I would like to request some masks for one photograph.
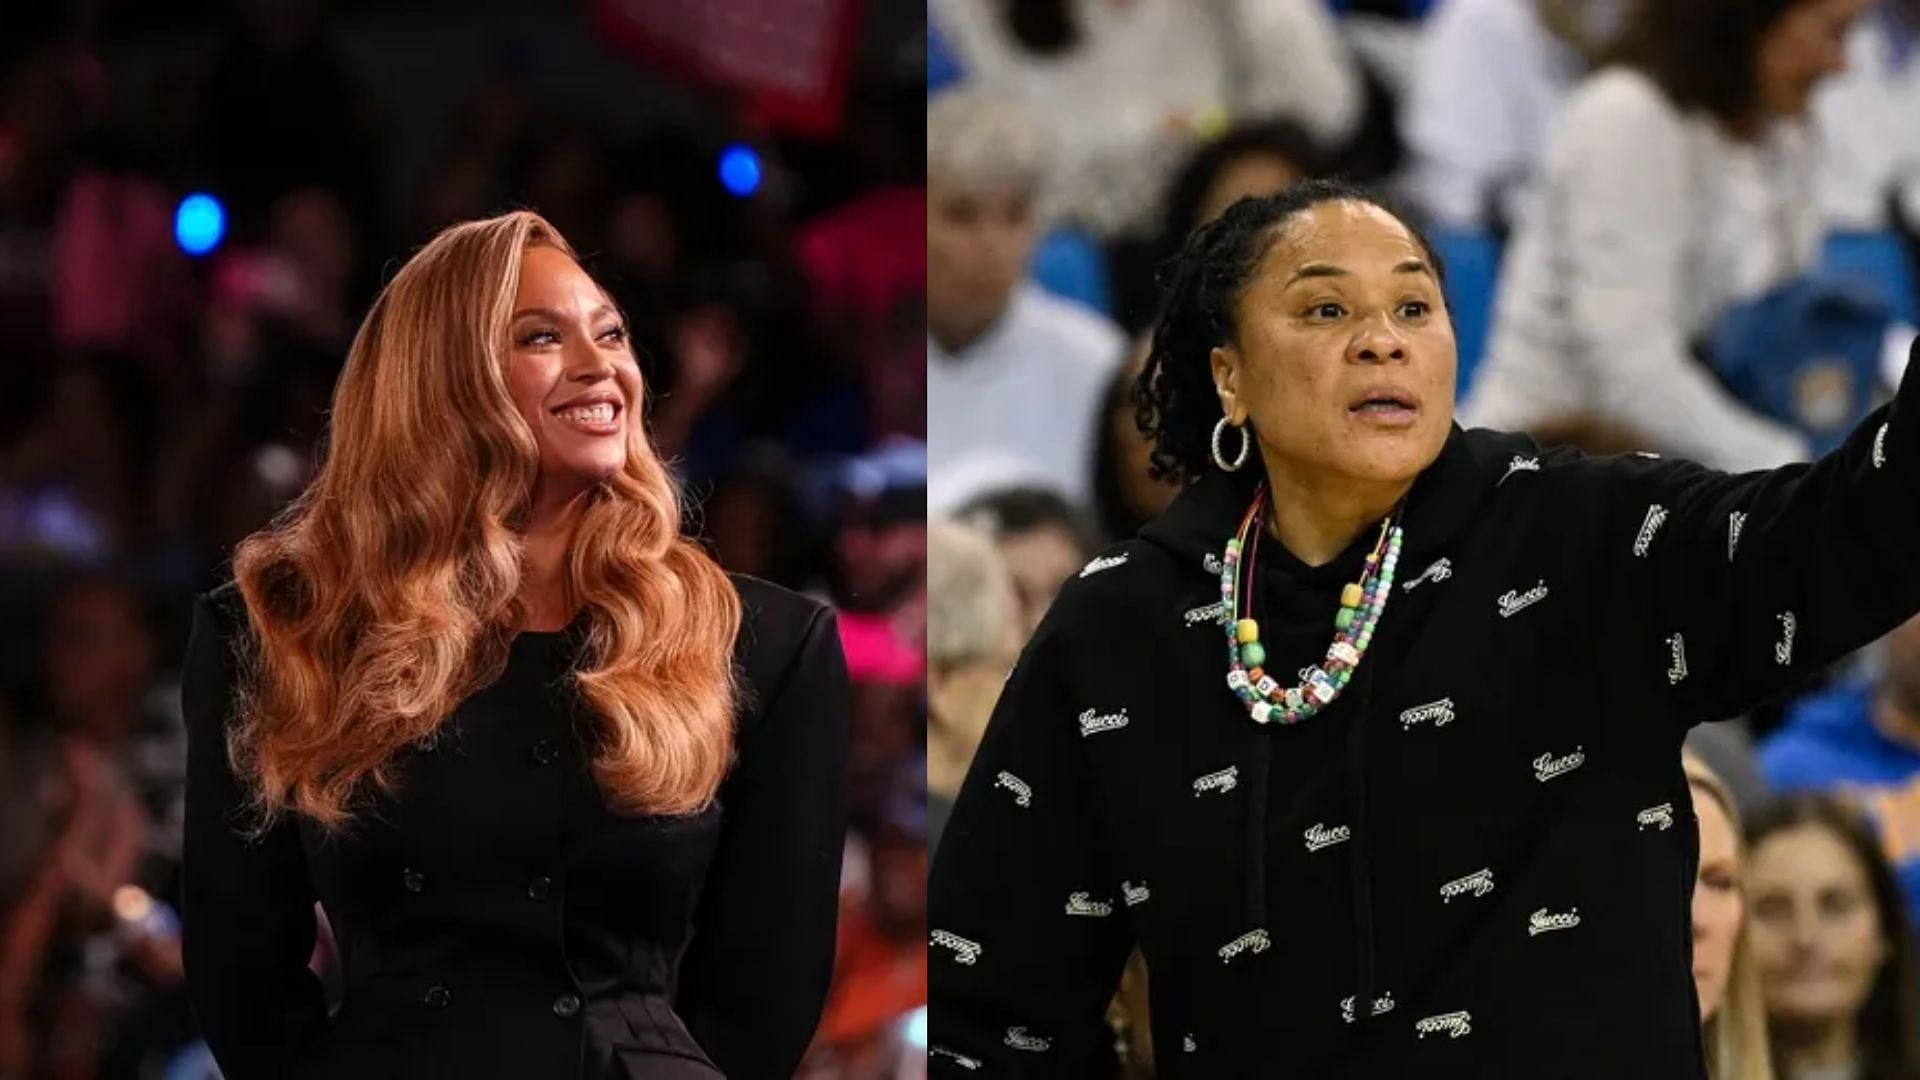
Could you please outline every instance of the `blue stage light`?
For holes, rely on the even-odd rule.
[[[226,214],[220,202],[209,194],[195,193],[182,200],[176,212],[174,227],[176,240],[183,251],[194,256],[205,255],[217,247],[223,238],[226,224]]]
[[[726,190],[737,197],[744,198],[752,196],[759,188],[762,178],[762,167],[759,157],[755,151],[741,144],[734,144],[727,147],[720,156],[719,173],[721,181]]]

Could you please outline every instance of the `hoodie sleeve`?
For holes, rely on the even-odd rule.
[[[1637,456],[1608,460],[1622,481],[1609,523],[1595,532],[1605,546],[1601,558],[1644,617],[1612,620],[1637,635],[1623,654],[1640,675],[1657,678],[1689,722],[1730,717],[1785,691],[1812,673],[1885,634],[1920,611],[1920,379],[1910,370],[1894,400],[1871,413],[1841,446],[1817,461],[1731,476],[1690,462],[1668,462]]]
[[[1095,821],[1091,775],[1067,687],[1064,637],[1058,624],[1063,604],[1057,604],[1009,678],[961,791],[933,864],[930,886],[930,1076],[1056,1077],[1080,1075],[1097,1041],[1112,1038],[1102,1019],[1132,942],[1117,895],[1120,887]]]

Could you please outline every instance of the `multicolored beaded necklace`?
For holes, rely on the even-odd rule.
[[[1227,684],[1258,723],[1294,724],[1313,716],[1333,702],[1350,681],[1370,643],[1391,591],[1403,539],[1398,509],[1382,523],[1380,537],[1367,557],[1360,581],[1345,584],[1335,622],[1335,635],[1323,663],[1300,671],[1301,683],[1284,690],[1263,667],[1267,658],[1251,608],[1255,564],[1270,491],[1262,483],[1235,537],[1228,541],[1221,568],[1222,620],[1228,642],[1229,662]]]

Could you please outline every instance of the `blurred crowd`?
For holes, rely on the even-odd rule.
[[[1195,230],[1240,198],[1336,174],[1381,188],[1425,228],[1446,268],[1446,296],[1458,343],[1457,413],[1464,424],[1512,429],[1596,453],[1654,450],[1738,471],[1806,460],[1828,449],[1899,383],[1915,337],[1920,181],[1920,1],[1894,0],[929,0],[928,114],[929,796],[935,843],[1011,663],[1065,579],[1165,507],[1177,491],[1151,476],[1132,386],[1158,313],[1158,270]],[[1696,968],[1717,1080],[1920,1077],[1920,977],[1912,937],[1920,905],[1920,621],[1752,715],[1697,728],[1689,740],[1705,857],[1695,903]],[[1114,1059],[1099,1075],[1152,1076],[1143,966],[1134,958],[1113,1004]]]
[[[857,1078],[917,1075],[924,987],[925,370],[916,346],[925,300],[919,98],[926,34],[921,16],[842,3],[798,5],[784,32],[852,43],[829,93],[786,122],[741,87],[615,41],[620,5],[249,0],[148,6],[97,2],[9,7],[0,41],[0,1078],[213,1077],[183,995],[176,911],[184,758],[177,675],[194,594],[223,581],[231,549],[303,487],[321,453],[329,399],[354,330],[385,276],[444,225],[525,205],[554,222],[630,316],[651,397],[650,427],[686,482],[691,522],[725,566],[829,599],[839,611],[859,702],[837,975],[807,1076]],[[175,208],[193,191],[213,194],[224,208],[224,239],[208,254],[188,255]],[[729,172],[720,167],[729,144],[752,151]]]

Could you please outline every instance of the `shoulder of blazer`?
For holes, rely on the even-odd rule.
[[[735,645],[735,657],[748,694],[747,704],[755,711],[775,694],[819,622],[831,614],[831,609],[820,601],[766,581],[745,575],[728,573],[742,603],[742,618]]]

